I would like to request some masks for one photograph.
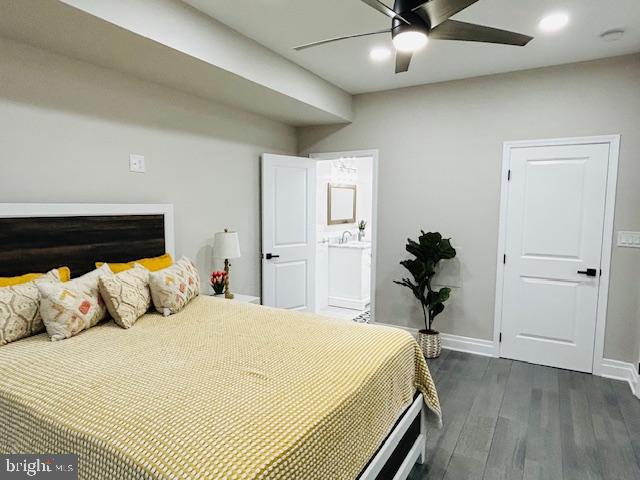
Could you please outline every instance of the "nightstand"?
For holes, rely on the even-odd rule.
[[[233,301],[241,303],[259,304],[262,302],[261,301],[260,297],[248,295],[246,295],[234,293],[234,298],[231,300]]]
[[[240,303],[261,304],[260,297],[256,296],[246,295],[234,293],[234,297],[231,301]],[[224,294],[219,295],[215,295],[210,292],[204,294],[211,296],[215,296],[218,298],[224,299]]]

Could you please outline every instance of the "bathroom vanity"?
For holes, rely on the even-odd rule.
[[[364,311],[370,302],[371,276],[371,242],[354,241],[346,243],[333,243],[329,245],[329,261],[328,304],[332,306]]]

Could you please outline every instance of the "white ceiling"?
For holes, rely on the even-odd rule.
[[[526,48],[450,41],[431,41],[426,48],[415,55],[409,72],[395,75],[393,58],[377,64],[369,59],[369,49],[381,45],[392,47],[390,34],[349,40],[298,52],[293,50],[294,46],[327,38],[388,28],[391,22],[384,16],[357,0],[182,0],[351,93],[361,93],[573,62],[626,54],[640,51],[640,0],[481,0],[453,18],[459,20],[487,25],[536,36]],[[537,23],[544,15],[558,11],[567,12],[571,18],[569,26],[554,35],[538,32]],[[627,30],[622,39],[615,42],[605,42],[598,36],[605,31],[620,28]]]
[[[94,0],[52,0],[0,1],[0,40],[7,38],[90,63],[122,72],[194,95],[295,126],[337,124],[352,120],[352,96],[328,82],[199,11],[174,0],[127,0],[98,2]]]

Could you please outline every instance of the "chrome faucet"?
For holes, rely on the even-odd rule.
[[[347,243],[347,240],[345,240],[345,236],[347,235],[350,237],[352,237],[353,236],[351,232],[347,230],[345,230],[342,234],[341,238],[340,243],[341,244]]]

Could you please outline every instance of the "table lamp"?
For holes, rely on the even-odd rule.
[[[225,298],[229,299],[233,299],[234,297],[233,293],[231,293],[229,285],[230,271],[230,264],[229,259],[241,257],[237,232],[232,232],[225,228],[224,232],[219,232],[215,234],[214,243],[214,257],[224,259],[225,282],[224,285]]]

